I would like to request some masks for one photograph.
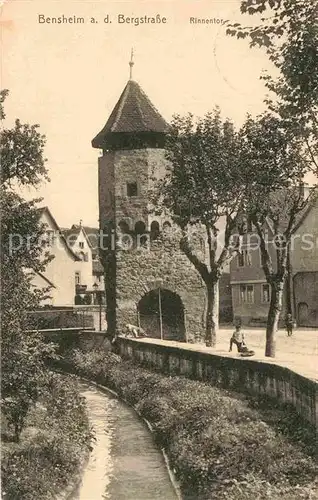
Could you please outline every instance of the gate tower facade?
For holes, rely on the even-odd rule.
[[[204,339],[204,318],[205,288],[200,276],[179,247],[178,229],[167,215],[157,213],[151,203],[149,194],[153,184],[153,177],[161,177],[165,173],[167,164],[164,147],[169,126],[131,75],[119,99],[105,125],[92,141],[92,146],[103,152],[98,160],[99,216],[101,236],[100,255],[105,272],[105,279],[108,329],[111,334],[120,333],[124,324],[137,324],[144,328],[149,336],[192,341]]]

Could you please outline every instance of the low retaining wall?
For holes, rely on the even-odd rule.
[[[192,350],[178,346],[169,346],[158,343],[128,338],[118,337],[119,352],[122,357],[130,359],[140,364],[157,370],[167,374],[179,374],[198,380],[207,381],[216,386],[255,395],[266,395],[276,400],[280,403],[290,403],[298,413],[306,420],[317,427],[317,383],[298,374],[287,368],[274,364],[248,359],[235,358]]]
[[[79,328],[60,328],[62,329],[40,330],[40,331],[46,341],[55,343],[58,347],[58,354],[62,354],[69,349],[77,348],[85,352],[89,351],[93,349],[104,348],[109,351],[110,347],[110,339],[108,334],[104,331],[97,331],[89,328],[85,329]]]

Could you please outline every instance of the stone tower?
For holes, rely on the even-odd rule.
[[[98,161],[99,175],[99,215],[101,235],[100,255],[105,271],[107,314],[109,333],[119,333],[124,323],[138,324],[144,328],[149,336],[183,340],[198,340],[203,337],[204,327],[203,323],[205,298],[205,289],[199,275],[179,248],[179,240],[174,226],[168,216],[157,215],[155,210],[150,212],[149,192],[154,174],[157,178],[164,174],[166,167],[164,145],[169,126],[137,83],[130,78],[104,127],[92,141],[92,146],[103,151]]]

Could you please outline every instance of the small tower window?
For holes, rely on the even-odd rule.
[[[127,222],[123,220],[121,220],[118,225],[121,233],[124,234],[130,233],[129,232],[129,226]]]
[[[137,221],[135,225],[135,230],[136,234],[143,235],[146,231],[146,227],[144,222],[142,221]]]
[[[144,222],[142,221],[137,221],[135,225],[135,232],[137,236],[137,249],[140,244],[140,247],[146,247],[148,242],[148,236],[146,233],[146,227]]]
[[[127,195],[128,197],[132,197],[137,196],[138,193],[137,184],[136,182],[131,182],[133,183],[127,183]]]
[[[159,223],[157,221],[153,221],[151,224],[151,235],[152,239],[157,239],[159,235],[160,231]]]

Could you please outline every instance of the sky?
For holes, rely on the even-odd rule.
[[[255,115],[263,111],[266,89],[259,77],[264,69],[274,73],[264,49],[249,49],[248,41],[226,36],[222,19],[249,25],[257,23],[257,19],[239,13],[240,0],[160,0],[121,0],[115,1],[89,0],[0,0],[2,32],[1,51],[1,88],[8,88],[10,93],[5,103],[5,126],[11,127],[17,117],[23,122],[40,124],[40,130],[48,138],[45,152],[51,182],[41,186],[37,192],[30,190],[24,193],[26,197],[43,196],[43,205],[47,205],[61,227],[68,227],[82,220],[84,225],[98,226],[97,160],[100,153],[91,147],[91,139],[103,128],[129,77],[129,60],[132,46],[134,51],[133,79],[137,81],[167,121],[175,114],[192,113],[200,117],[218,105],[224,117],[230,117],[238,127],[248,113]],[[166,17],[166,23],[146,24],[118,23],[118,16],[129,17],[154,16]],[[85,23],[62,24],[40,23],[39,20],[62,16],[84,17]],[[190,17],[214,19],[210,24],[190,23]],[[111,23],[103,22],[107,15]]]

